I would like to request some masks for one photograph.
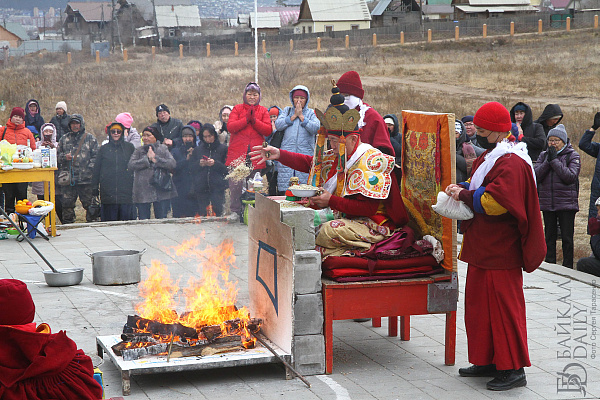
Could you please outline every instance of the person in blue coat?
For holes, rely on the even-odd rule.
[[[308,107],[310,96],[308,88],[302,85],[296,85],[289,93],[290,100],[293,105],[285,108],[279,115],[275,123],[275,128],[279,131],[284,131],[283,137],[280,149],[311,156],[314,154],[314,150],[317,132],[320,127],[320,122],[316,116],[313,109]],[[301,183],[306,183],[308,179],[308,174],[296,171],[277,162],[277,167],[278,173],[277,182],[278,192],[284,193],[288,187],[290,177],[298,177]]]

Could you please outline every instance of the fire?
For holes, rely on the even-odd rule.
[[[253,347],[255,340],[248,330],[249,311],[245,306],[239,309],[235,306],[238,294],[237,281],[230,281],[230,269],[235,267],[234,245],[232,239],[226,239],[216,246],[206,245],[205,249],[200,249],[201,242],[206,242],[203,237],[194,237],[173,248],[175,256],[200,260],[197,269],[200,277],[190,277],[185,288],[180,288],[179,282],[172,279],[166,265],[154,260],[148,270],[148,278],[140,284],[140,295],[144,300],[134,308],[140,317],[166,324],[179,324],[199,330],[203,327],[213,325],[220,325],[222,335],[241,335],[243,344],[248,348]],[[178,297],[183,294],[185,312],[177,312],[179,304]],[[232,332],[232,320],[240,321],[234,324],[237,328]],[[141,331],[145,327],[139,327]]]

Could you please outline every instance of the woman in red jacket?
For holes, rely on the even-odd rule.
[[[266,137],[272,133],[270,117],[266,108],[259,105],[261,97],[260,88],[257,83],[251,82],[245,88],[243,96],[243,103],[235,106],[231,112],[227,125],[231,137],[226,162],[227,167],[234,167],[249,160],[248,154],[253,146],[261,145]],[[240,197],[242,192],[243,181],[229,179],[230,199],[230,206],[231,212],[241,215],[241,201]],[[255,172],[264,168],[264,164],[258,166],[255,160],[252,164],[252,170],[250,176],[254,176]]]

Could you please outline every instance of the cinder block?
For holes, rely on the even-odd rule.
[[[319,252],[315,250],[308,250],[304,251],[296,251],[294,257],[294,276],[295,294],[301,294],[320,293],[322,288],[321,281],[321,256]]]
[[[302,336],[294,336],[292,352],[294,368],[301,374],[306,375],[316,375],[325,373],[325,350],[324,335],[304,335]]]
[[[315,247],[314,211],[315,210],[304,208],[285,208],[281,210],[281,221],[289,226],[293,228],[294,244],[294,250],[313,250]]]
[[[303,335],[322,334],[324,321],[322,296],[319,292],[318,294],[295,295],[294,314],[294,335]]]

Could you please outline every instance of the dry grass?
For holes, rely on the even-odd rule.
[[[563,121],[573,143],[577,144],[584,130],[591,125],[594,113],[599,107],[597,78],[600,74],[600,46],[598,31],[578,31],[570,33],[556,33],[548,35],[447,41],[440,43],[370,48],[364,43],[352,44],[349,50],[343,49],[343,42],[324,41],[324,52],[301,51],[290,54],[284,46],[271,50],[272,57],[269,61],[261,59],[259,81],[263,84],[262,104],[268,106],[276,104],[282,107],[289,105],[288,91],[296,84],[304,84],[311,89],[311,106],[322,109],[327,106],[331,88],[330,80],[351,69],[357,70],[363,78],[366,91],[365,100],[381,113],[399,113],[403,109],[452,112],[459,116],[473,113],[484,101],[497,100],[509,107],[518,101],[524,101],[531,105],[536,118],[547,103],[559,103],[565,114]],[[169,105],[173,116],[186,122],[192,119],[213,123],[222,105],[240,103],[242,90],[247,82],[254,80],[254,57],[246,56],[186,57],[181,61],[175,52],[159,54],[153,63],[148,49],[139,47],[134,51],[129,51],[129,63],[123,63],[120,55],[114,55],[97,65],[88,53],[73,54],[73,64],[66,66],[64,54],[45,54],[43,60],[34,55],[21,59],[1,71],[0,90],[8,109],[0,114],[0,121],[6,121],[12,106],[23,106],[29,98],[36,98],[41,102],[43,116],[48,120],[57,101],[66,100],[70,113],[76,112],[84,115],[88,130],[102,139],[104,126],[119,112],[128,111],[134,115],[136,128],[140,129],[155,121],[155,106],[161,103]],[[585,230],[590,181],[594,171],[595,159],[582,154],[581,193],[576,232],[576,257],[588,255],[588,239]]]

